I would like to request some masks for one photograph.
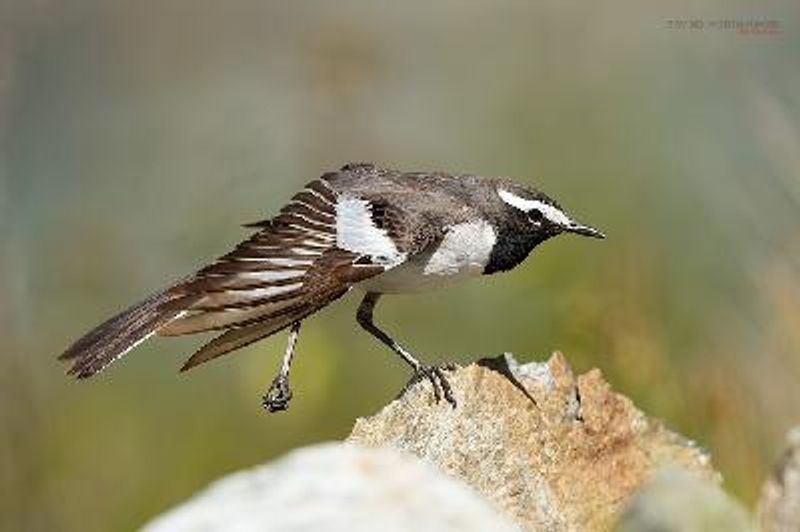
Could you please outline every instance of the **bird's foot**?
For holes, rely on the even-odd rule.
[[[288,409],[288,404],[292,397],[292,392],[289,386],[288,377],[283,375],[278,375],[274,379],[265,395],[262,398],[262,407],[272,413]]]
[[[455,409],[457,404],[452,392],[452,389],[444,373],[446,371],[454,371],[458,367],[454,364],[445,364],[441,365],[421,365],[416,368],[414,374],[399,395],[401,396],[417,383],[427,379],[431,383],[433,390],[435,399],[437,403],[443,398]]]

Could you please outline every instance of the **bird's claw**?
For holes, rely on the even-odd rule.
[[[451,386],[444,373],[446,371],[453,371],[458,367],[454,364],[446,364],[438,366],[428,365],[421,365],[415,369],[415,373],[406,385],[401,392],[401,396],[417,383],[427,379],[432,386],[435,399],[437,403],[443,398],[454,408],[456,409],[457,403],[453,395]]]
[[[288,404],[292,397],[292,392],[289,386],[288,378],[282,375],[278,375],[274,379],[265,395],[262,398],[262,407],[272,413],[288,409]]]

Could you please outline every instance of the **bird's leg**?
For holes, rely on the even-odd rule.
[[[268,390],[262,399],[262,406],[271,413],[288,409],[288,404],[292,397],[292,393],[289,384],[289,374],[296,344],[299,334],[301,322],[297,321],[292,324],[290,329],[287,347],[282,362],[279,372],[273,380]]]
[[[363,299],[357,311],[357,321],[363,328],[399,355],[414,370],[414,375],[404,388],[401,394],[408,390],[412,385],[424,379],[430,380],[437,403],[442,397],[455,408],[457,404],[450,385],[444,374],[445,370],[454,370],[456,365],[450,364],[440,366],[424,365],[408,351],[377,326],[373,320],[373,312],[381,294],[373,292],[368,292]]]

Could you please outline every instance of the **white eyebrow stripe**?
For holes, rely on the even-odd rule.
[[[528,212],[534,209],[539,210],[547,219],[556,224],[564,226],[573,223],[571,219],[559,209],[553,206],[539,200],[532,200],[523,198],[512,193],[504,189],[500,188],[498,194],[504,202],[512,206],[525,212]]]

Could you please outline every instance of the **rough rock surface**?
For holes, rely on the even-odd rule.
[[[769,479],[765,482],[761,495],[758,511],[759,521],[764,532],[773,532],[796,531],[800,530],[800,425],[791,430],[787,437],[788,447]]]
[[[467,486],[436,471],[429,465],[391,449],[365,449],[343,444],[324,444],[293,452],[277,462],[225,477],[188,501],[145,526],[145,532],[201,532],[222,531],[231,532],[270,531],[293,532],[324,531],[339,532],[408,531],[453,532],[518,531],[518,527]]]
[[[526,530],[610,530],[621,509],[635,491],[665,466],[691,471],[699,477],[718,483],[719,475],[711,468],[708,456],[693,443],[669,431],[637,410],[629,399],[613,392],[597,369],[575,378],[563,356],[556,352],[547,363],[518,364],[510,354],[484,360],[448,374],[459,407],[453,410],[445,401],[435,403],[429,382],[420,383],[372,417],[358,420],[348,441],[370,447],[392,447],[414,454],[474,488]]]

